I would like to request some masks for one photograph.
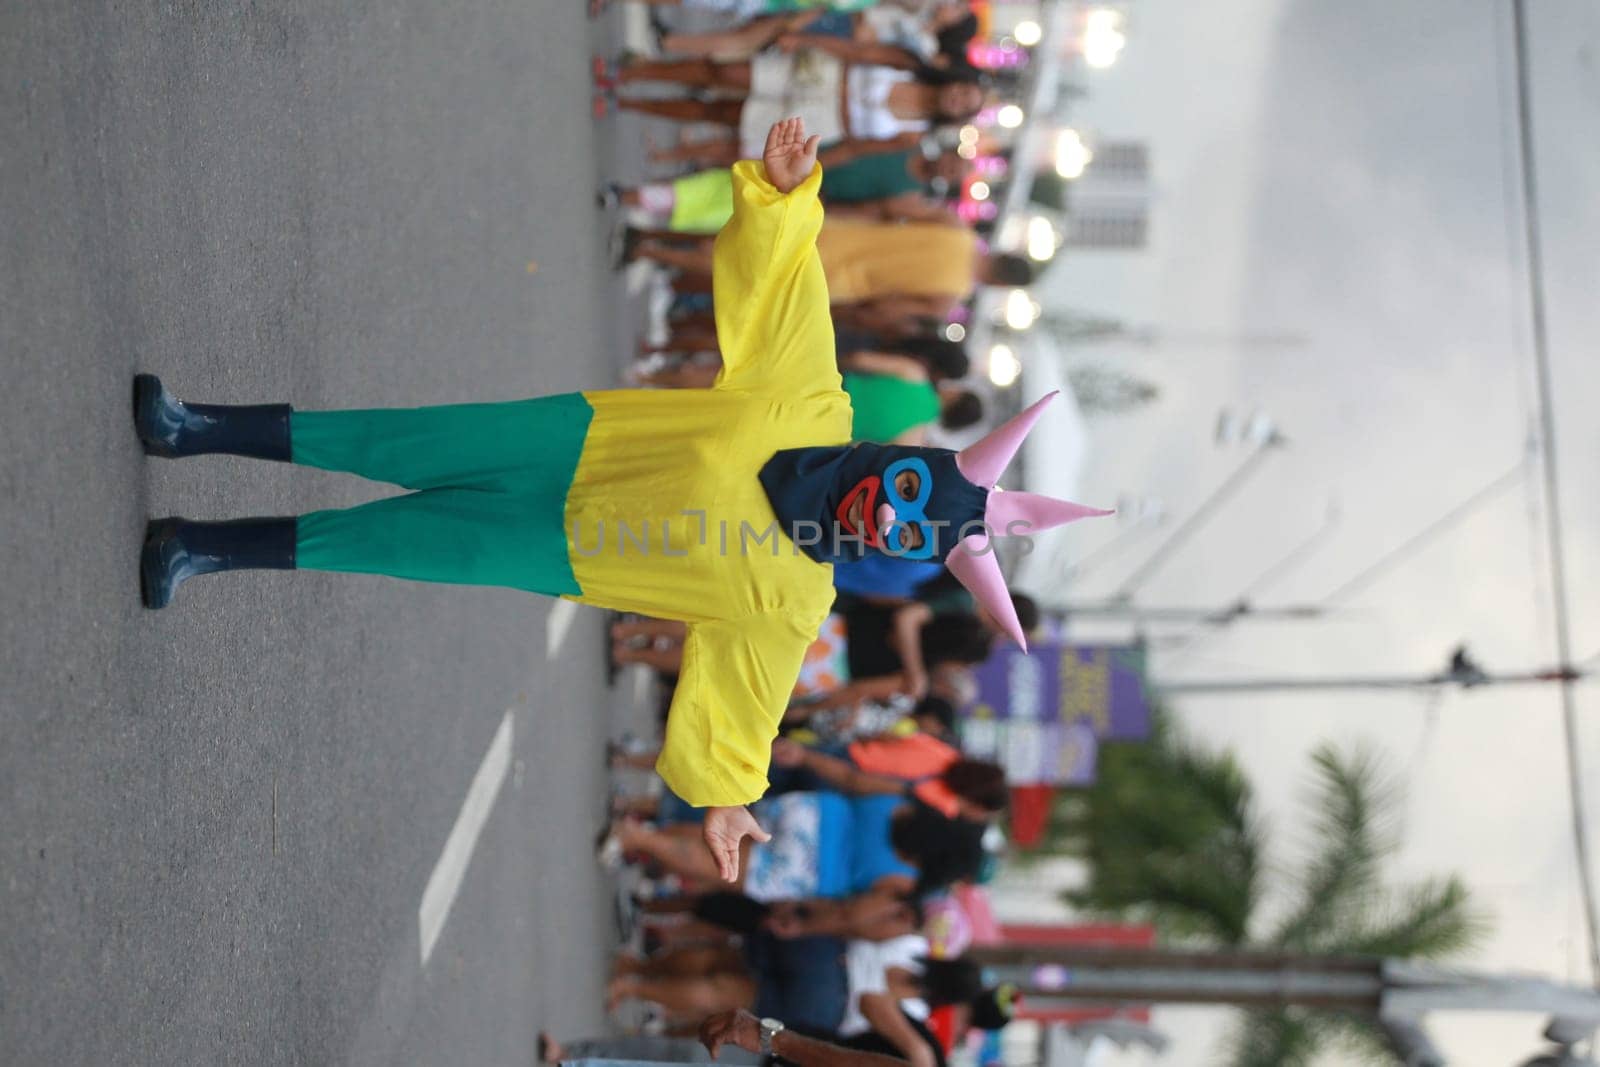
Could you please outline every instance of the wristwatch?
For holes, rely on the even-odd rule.
[[[773,1043],[777,1035],[786,1029],[782,1022],[772,1018],[762,1018],[759,1023],[760,1031],[760,1040],[759,1047],[761,1055],[774,1055]]]

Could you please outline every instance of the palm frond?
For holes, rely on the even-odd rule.
[[[1330,1014],[1324,1017],[1326,1028],[1321,1032],[1323,1050],[1340,1052],[1340,1062],[1377,1065],[1395,1064],[1397,1058],[1392,1046],[1380,1027],[1370,1017],[1347,1014]]]
[[[1325,1019],[1298,1009],[1260,1009],[1245,1011],[1223,1041],[1222,1060],[1232,1067],[1307,1067],[1320,1051],[1328,1025]]]
[[[1473,899],[1467,886],[1456,876],[1426,880],[1394,894],[1380,907],[1368,915],[1362,929],[1338,946],[1338,950],[1355,954],[1436,959],[1462,952],[1480,943],[1490,930],[1490,920]]]
[[[1259,899],[1264,844],[1248,780],[1232,755],[1212,753],[1182,741],[1170,726],[1161,731],[1159,744],[1108,747],[1098,783],[1087,794],[1088,805],[1076,827],[1090,871],[1089,883],[1064,897],[1071,905],[1098,915],[1153,922],[1166,935],[1183,941],[1198,938],[1235,945],[1247,940],[1249,920]]]
[[[1270,940],[1281,947],[1320,952],[1333,932],[1350,926],[1371,904],[1380,887],[1381,865],[1399,847],[1396,825],[1399,791],[1373,750],[1362,748],[1344,754],[1326,742],[1312,753],[1315,776],[1308,807],[1312,814],[1309,855],[1299,884],[1296,903]]]

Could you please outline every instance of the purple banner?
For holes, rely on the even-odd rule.
[[[1013,784],[1087,785],[1093,781],[1099,741],[1143,741],[1150,732],[1150,707],[1144,676],[1144,652],[1140,646],[1079,645],[1043,641],[1026,656],[1016,646],[1004,645],[976,668],[977,697],[962,709],[961,735],[963,747],[973,755],[1002,763]]]

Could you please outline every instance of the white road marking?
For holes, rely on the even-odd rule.
[[[569,632],[572,624],[578,613],[580,605],[571,600],[561,599],[555,602],[548,615],[546,639],[547,659],[554,660]]]
[[[465,873],[478,837],[487,819],[510,764],[513,713],[508,710],[469,789],[465,800],[425,889],[419,910],[421,964],[425,967],[446,920]]]

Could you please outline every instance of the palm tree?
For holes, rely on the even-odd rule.
[[[1067,902],[1093,915],[1152,922],[1166,939],[1195,946],[1268,948],[1310,954],[1437,959],[1468,948],[1487,932],[1487,925],[1458,876],[1436,877],[1398,888],[1384,885],[1383,867],[1400,847],[1396,816],[1403,793],[1373,753],[1364,749],[1344,751],[1325,743],[1314,750],[1305,859],[1292,870],[1273,873],[1288,904],[1279,915],[1265,915],[1260,907],[1269,876],[1263,861],[1265,833],[1248,780],[1231,754],[1208,752],[1182,739],[1163,715],[1149,745],[1107,747],[1096,786],[1058,803],[1048,843],[1087,860],[1090,872],[1086,886],[1066,894]],[[1227,1060],[1238,1067],[1308,1064],[1320,1050],[1336,1043],[1364,1058],[1391,1059],[1377,1033],[1363,1020],[1295,1009],[1247,1012],[1227,1043]]]
[[[1180,742],[1168,718],[1157,714],[1148,743],[1103,747],[1096,783],[1088,791],[1058,797],[1042,851],[1082,857],[1091,872],[1087,886],[1065,894],[1068,903],[1084,911],[1154,924],[1166,939],[1182,943],[1240,945],[1247,941],[1247,924],[1259,900],[1263,835],[1253,809],[1253,793],[1241,768],[1230,754],[1213,754]],[[1195,862],[1202,855],[1212,862]]]

